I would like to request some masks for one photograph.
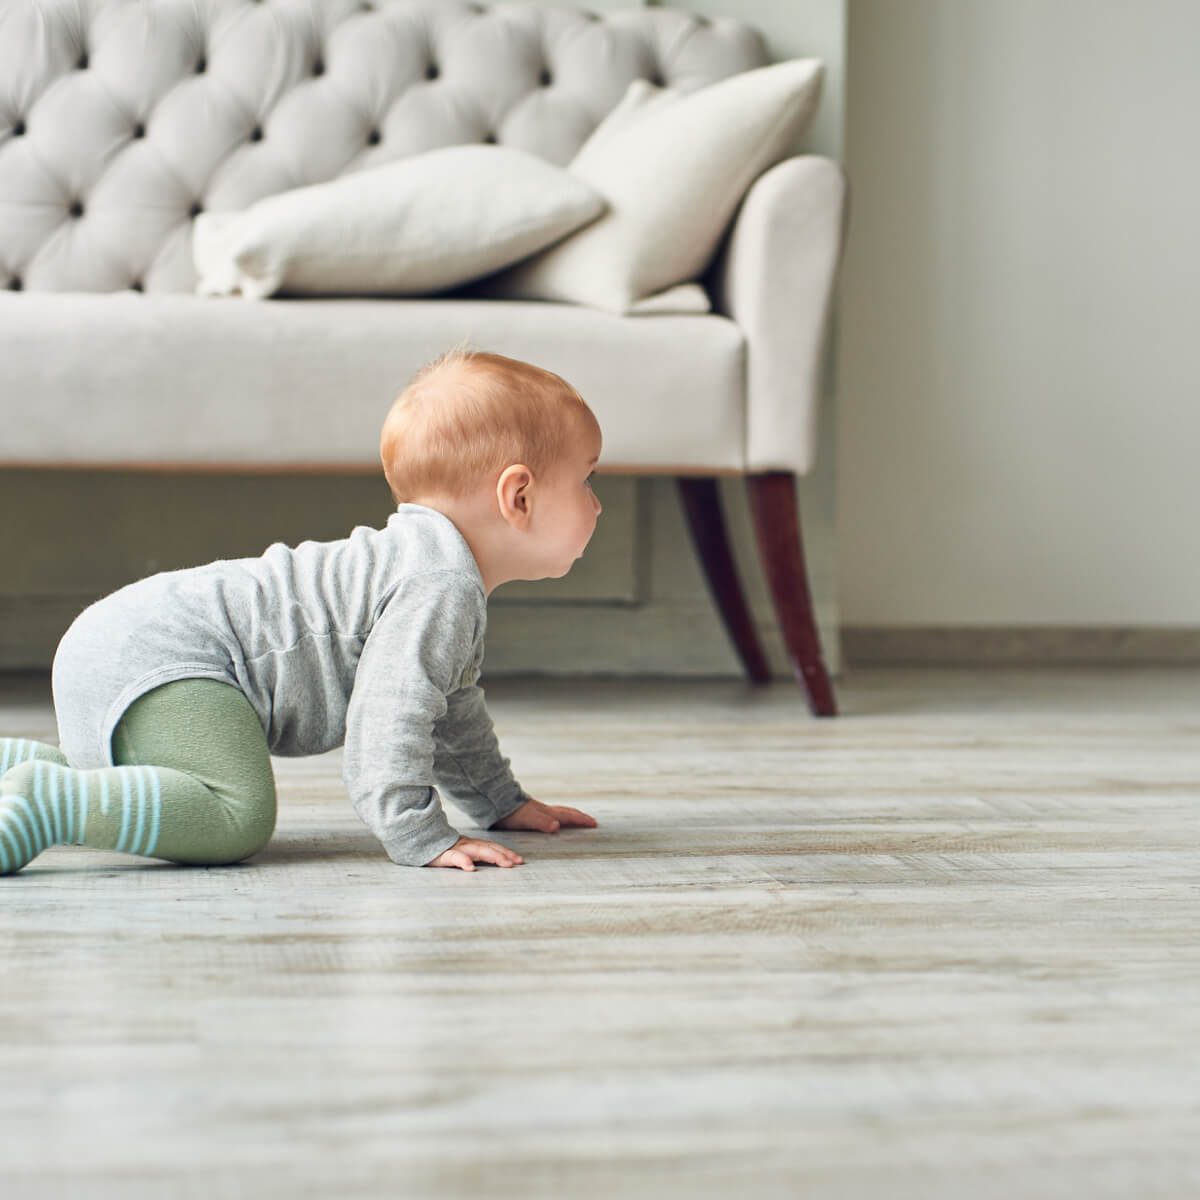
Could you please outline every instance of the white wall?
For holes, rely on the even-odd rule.
[[[845,626],[1070,625],[1200,625],[1200,2],[1173,0],[850,0],[846,148],[851,180],[850,234],[840,293],[837,501],[839,604]]]

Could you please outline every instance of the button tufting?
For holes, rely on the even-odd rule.
[[[132,136],[137,139],[144,137],[145,133],[145,128],[143,124],[139,122],[134,127],[132,131]]]
[[[320,76],[324,74],[325,70],[325,66],[322,60],[318,59],[313,64],[312,72],[314,76]]]
[[[89,61],[87,52],[84,51],[77,62],[76,67],[79,70],[83,70],[87,69]]]
[[[438,77],[440,73],[440,70],[437,64],[431,62],[426,69],[426,79],[434,79]]]
[[[77,200],[72,202],[69,208],[69,212],[71,216],[77,218],[82,216],[84,210],[82,204]]]
[[[13,136],[20,136],[24,135],[26,131],[26,127],[24,122],[20,120],[15,122],[12,130]]]
[[[262,140],[263,136],[263,131],[260,126],[255,126],[249,136],[251,141],[257,142]]]
[[[129,285],[129,289],[136,292],[143,292],[143,286],[141,282],[135,280]]]
[[[189,210],[189,217],[194,218],[203,212],[203,206],[197,201],[192,204]]]
[[[195,68],[195,74],[201,74],[205,72],[207,68],[207,60],[202,56],[197,62]]]
[[[543,86],[549,86],[551,82],[552,78],[550,71],[545,69],[541,72],[540,79],[540,84]]]
[[[7,283],[8,290],[15,291],[21,291],[23,286],[22,281],[19,277],[14,277]]]
[[[378,144],[381,140],[381,136],[380,131],[376,129],[372,129],[369,133],[367,138],[367,142],[372,145]]]
[[[488,133],[483,140],[486,143],[496,143],[497,139],[495,133]]]

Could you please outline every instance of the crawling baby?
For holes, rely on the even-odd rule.
[[[596,826],[594,818],[572,807],[544,805],[524,792],[500,751],[480,686],[488,597],[501,583],[564,576],[586,548],[602,508],[590,484],[602,448],[599,424],[583,398],[560,376],[518,359],[456,347],[421,368],[396,398],[381,427],[381,463],[397,507],[382,529],[359,526],[338,542],[273,543],[260,555],[152,575],[103,597],[80,613],[58,644],[51,679],[61,749],[27,739],[0,737],[0,875],[17,872],[51,844],[81,845],[191,864],[227,864],[247,859],[266,846],[276,823],[276,791],[270,756],[314,755],[344,744],[343,779],[356,812],[395,864],[475,869],[476,862],[512,867],[524,858],[495,841],[464,836],[449,824],[438,789],[482,829],[556,831],[563,826]]]

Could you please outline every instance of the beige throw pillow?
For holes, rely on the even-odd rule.
[[[278,292],[297,295],[346,294],[426,295],[487,274],[540,250],[600,216],[606,203],[591,185],[562,167],[515,148],[474,144],[440,148],[322,183],[269,196],[238,213],[202,213],[195,218],[192,247],[199,295],[240,294],[258,300]]]
[[[556,300],[594,306],[618,314],[665,310],[661,296],[688,294],[668,291],[702,276],[746,190],[761,173],[789,154],[811,121],[818,105],[824,68],[820,59],[797,59],[743,72],[686,94],[635,80],[616,108],[602,121],[567,168],[603,195],[609,207],[600,218],[548,248],[478,284],[478,294],[496,298]]]

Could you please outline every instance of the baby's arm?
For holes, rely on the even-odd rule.
[[[434,729],[434,777],[443,794],[469,815],[479,828],[488,829],[532,799],[512,776],[509,759],[501,754],[491,718],[486,707],[483,690],[475,684],[469,684],[448,695],[446,713],[436,723]]]
[[[477,613],[460,599],[461,586],[443,572],[404,579],[364,641],[347,710],[343,778],[356,811],[393,861],[404,866],[447,865],[473,869],[474,859],[512,866],[521,856],[498,844],[462,838],[447,819],[434,786],[434,726],[447,712],[447,695],[455,688],[464,662],[471,661]]]
[[[546,806],[532,797],[512,777],[509,758],[502,757],[481,688],[470,684],[449,696],[447,714],[435,724],[435,775],[439,787],[482,828],[556,833],[560,826],[596,827],[596,820],[582,811],[566,806]]]

